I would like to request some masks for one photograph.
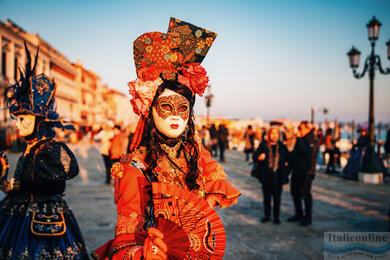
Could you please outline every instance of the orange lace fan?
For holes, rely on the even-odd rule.
[[[152,185],[154,208],[156,218],[163,217],[173,222],[181,228],[185,233],[189,242],[189,247],[187,251],[187,258],[196,259],[222,259],[224,254],[226,244],[224,227],[218,215],[212,207],[205,200],[194,193],[180,188],[176,186],[163,183],[154,182]],[[166,237],[164,231],[164,242],[170,236],[177,237],[173,232],[169,232]]]

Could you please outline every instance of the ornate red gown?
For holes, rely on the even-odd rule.
[[[176,159],[176,149],[163,145],[162,147],[174,163],[164,156],[160,157],[157,161],[157,166],[154,170],[158,173],[157,177],[149,177],[145,173],[146,166],[144,160],[146,153],[146,147],[141,147],[132,153],[122,157],[121,161],[112,167],[112,176],[115,180],[115,200],[118,215],[115,233],[115,238],[93,252],[92,256],[96,259],[141,259],[143,243],[147,235],[146,231],[148,227],[153,226],[155,217],[162,215],[182,227],[188,235],[191,244],[186,259],[213,259],[213,252],[215,245],[211,239],[207,240],[204,233],[209,231],[201,225],[202,220],[190,221],[183,219],[180,198],[162,195],[158,200],[153,194],[151,183],[164,183],[168,185],[173,185],[179,189],[189,190],[185,183],[185,173],[188,169],[186,160],[182,152]],[[197,182],[201,188],[191,191],[198,197],[208,201],[212,206],[224,208],[236,204],[241,193],[227,181],[222,167],[214,160],[206,149],[200,145],[199,158],[198,164],[200,169],[200,173]],[[177,169],[174,164],[181,168],[183,172]]]

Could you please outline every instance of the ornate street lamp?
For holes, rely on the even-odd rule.
[[[360,52],[353,47],[347,54],[349,58],[350,65],[352,69],[354,77],[358,79],[363,77],[368,70],[370,91],[369,96],[369,138],[370,140],[363,159],[363,162],[361,171],[364,173],[380,173],[380,167],[377,162],[379,161],[375,152],[374,120],[374,86],[375,70],[378,69],[381,74],[390,74],[390,68],[383,69],[381,63],[380,56],[375,54],[375,43],[379,36],[379,31],[382,24],[374,17],[367,23],[368,38],[371,43],[371,53],[366,59],[364,63],[364,67],[362,72],[358,73],[356,69],[359,65],[359,60]],[[390,51],[389,49],[390,41],[386,43],[388,48],[388,57],[390,60]]]
[[[361,52],[358,50],[353,46],[352,48],[347,54],[349,57],[350,67],[354,69],[358,67],[359,66],[360,56]]]
[[[328,112],[328,108],[325,107],[317,109],[313,106],[311,108],[311,124],[314,124],[315,118],[315,112],[323,112],[323,113],[325,116]]]
[[[206,95],[205,94],[205,99],[207,110],[207,122],[209,122],[209,111],[213,101],[214,96],[211,92],[211,85],[208,86],[208,91]]]
[[[379,31],[382,24],[375,18],[375,15],[369,22],[368,24],[367,22],[368,37],[370,41],[376,41],[379,37]]]

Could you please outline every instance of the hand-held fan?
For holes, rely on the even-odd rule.
[[[163,241],[167,245],[168,249],[167,253],[168,257],[168,260],[179,260],[184,259],[187,254],[188,254],[189,242],[187,235],[183,229],[178,225],[171,221],[161,217],[156,219],[156,228],[165,235]]]
[[[189,245],[188,254],[191,259],[222,259],[224,254],[226,244],[224,227],[218,215],[205,199],[198,196],[195,193],[170,184],[153,182],[152,186],[154,209],[156,217],[162,216],[178,225],[185,233],[189,241]]]

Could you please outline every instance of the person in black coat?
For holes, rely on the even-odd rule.
[[[215,124],[212,124],[209,129],[209,131],[211,142],[211,154],[213,157],[217,157],[218,155],[218,132],[215,126]]]
[[[229,148],[228,147],[228,140],[229,134],[228,130],[224,124],[220,124],[218,130],[218,140],[219,150],[220,162],[226,162],[224,154],[225,154],[225,149]]]
[[[297,138],[292,155],[292,166],[291,189],[291,195],[292,195],[295,208],[295,215],[287,220],[291,222],[299,221],[299,224],[305,226],[310,225],[312,220],[312,203],[311,186],[315,175],[317,156],[319,148],[319,139],[314,135],[314,130],[307,121],[302,121],[299,126]],[[303,215],[302,204],[303,199],[305,206],[305,215]]]
[[[276,224],[280,224],[280,205],[281,201],[282,185],[288,183],[289,153],[285,145],[280,140],[280,133],[279,128],[273,127],[269,129],[267,137],[259,146],[253,155],[253,162],[257,164],[257,176],[262,185],[264,209],[264,216],[261,221],[264,223],[271,220],[271,196],[273,199],[273,222]]]
[[[390,154],[390,129],[388,129],[386,139],[384,146],[385,152],[386,154]]]

